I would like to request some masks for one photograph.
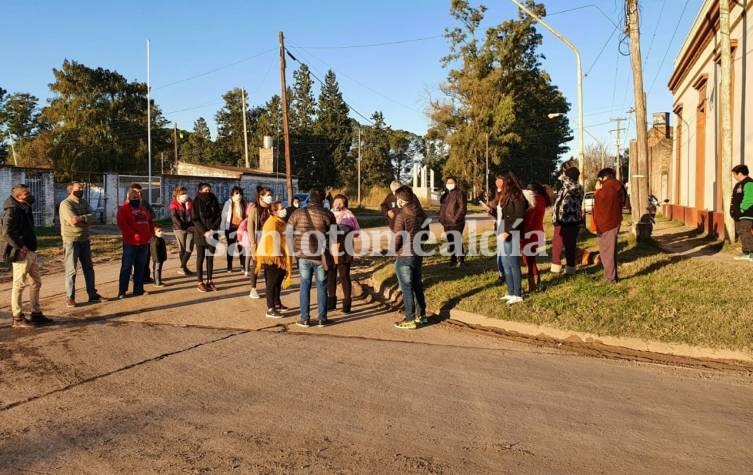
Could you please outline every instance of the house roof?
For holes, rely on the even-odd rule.
[[[237,174],[238,178],[244,175],[275,178],[279,176],[285,177],[285,174],[282,170],[280,173],[263,171],[263,170],[253,168],[239,167],[229,165],[217,164],[200,164],[181,162],[193,167],[219,170]],[[293,179],[297,179],[297,175],[292,175]]]

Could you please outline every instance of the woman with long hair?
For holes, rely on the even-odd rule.
[[[285,235],[286,223],[286,210],[280,201],[275,201],[269,205],[270,215],[263,225],[260,239],[256,249],[255,274],[263,270],[266,284],[266,302],[267,306],[266,317],[271,318],[283,318],[281,311],[288,309],[281,303],[281,289],[289,286],[292,276],[292,256],[287,253],[288,248]]]
[[[246,211],[246,231],[249,241],[249,257],[247,261],[250,274],[250,281],[251,289],[248,296],[253,299],[260,299],[257,289],[257,276],[255,259],[255,255],[258,239],[264,224],[271,215],[271,205],[273,201],[272,191],[269,187],[263,186],[257,186],[256,200],[249,204]]]
[[[360,226],[354,214],[348,208],[348,198],[342,194],[337,194],[333,199],[332,211],[335,216],[339,232],[337,242],[331,244],[333,258],[335,266],[328,273],[328,310],[335,310],[337,302],[336,290],[338,275],[343,291],[343,298],[342,311],[347,314],[351,312],[352,298],[351,266],[353,259],[353,238],[358,237]]]
[[[529,293],[537,290],[540,284],[540,273],[536,262],[537,254],[545,245],[546,241],[544,233],[543,221],[546,210],[552,204],[549,195],[544,187],[539,183],[535,182],[528,185],[526,189],[522,191],[528,203],[528,208],[525,215],[524,224],[525,236],[521,243],[521,251],[523,258],[523,263],[528,269],[527,278]]]
[[[247,204],[244,198],[242,187],[234,186],[231,190],[230,197],[225,203],[221,215],[221,222],[220,229],[224,232],[227,242],[227,272],[231,274],[234,255],[239,255],[241,270],[245,270],[245,254],[242,249],[238,249],[237,236],[240,223],[246,218],[246,210]]]
[[[198,194],[194,200],[193,217],[195,232],[194,238],[196,243],[197,253],[197,275],[198,281],[197,290],[201,292],[218,290],[213,281],[213,265],[216,248],[213,243],[217,242],[221,218],[221,211],[218,199],[211,191],[211,185],[207,183],[200,183],[198,187]],[[206,263],[206,275],[203,271]]]
[[[193,202],[189,196],[186,187],[182,186],[177,186],[173,192],[172,199],[168,207],[174,233],[179,249],[179,254],[180,266],[177,273],[181,275],[194,275],[194,273],[187,268],[187,264],[194,249],[194,226],[192,218],[193,214]]]
[[[517,179],[511,171],[501,177],[502,186],[500,191],[496,208],[497,214],[497,227],[498,261],[502,266],[508,290],[507,294],[501,298],[510,305],[522,302],[520,245],[524,231],[523,223],[525,218],[527,203]]]

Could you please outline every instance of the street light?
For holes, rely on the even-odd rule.
[[[580,54],[576,46],[568,40],[556,30],[531,11],[517,0],[511,0],[516,6],[532,17],[564,43],[572,50],[576,58],[578,98],[578,130],[579,140],[578,155],[579,169],[583,171],[584,151],[584,136],[583,113],[583,105],[582,70]],[[581,172],[580,178],[580,182],[583,183],[584,177]]]

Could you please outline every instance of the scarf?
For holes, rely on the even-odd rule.
[[[292,278],[292,256],[288,255],[285,232],[286,224],[284,220],[275,215],[271,215],[264,224],[262,230],[262,234],[256,249],[256,265],[255,272],[258,273],[262,270],[262,265],[274,265],[286,270],[286,275],[282,287],[287,288],[291,284]]]

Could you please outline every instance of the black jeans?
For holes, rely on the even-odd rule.
[[[213,268],[214,254],[216,249],[214,246],[204,245],[200,245],[196,244],[196,256],[197,278],[198,282],[208,282],[213,280]],[[204,265],[206,261],[206,279],[204,279]]]
[[[267,308],[272,309],[276,306],[281,305],[281,290],[282,284],[286,276],[286,270],[276,265],[264,265],[263,267],[265,272],[266,292],[266,298]]]
[[[560,234],[561,234],[564,246],[566,259],[566,265],[570,267],[576,267],[576,249],[577,239],[580,229],[580,225],[569,225],[560,227]]]
[[[344,301],[348,302],[351,300],[352,290],[352,285],[350,271],[351,267],[351,263],[339,263],[327,273],[328,298],[336,298],[337,278],[339,276],[343,291]]]
[[[465,250],[463,249],[462,236],[464,230],[465,224],[457,226],[444,226],[444,230],[446,234],[446,238],[451,249],[451,263],[460,262],[464,262],[464,258]]]

